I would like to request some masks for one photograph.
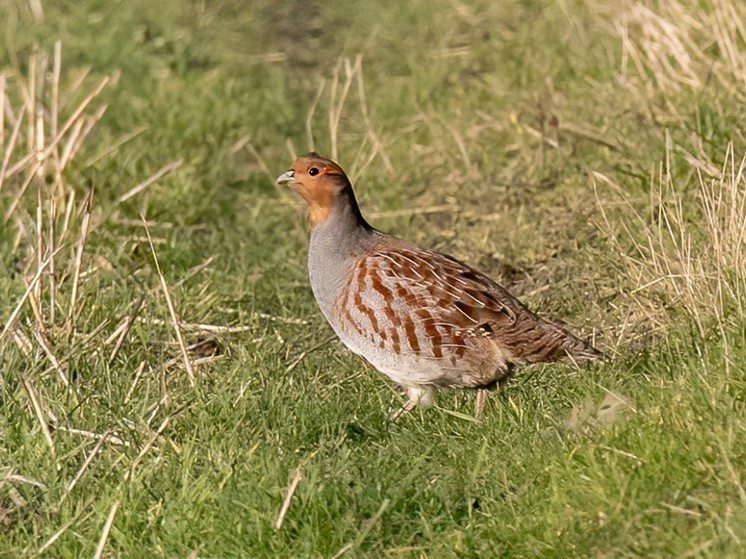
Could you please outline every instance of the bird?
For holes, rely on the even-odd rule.
[[[374,228],[363,217],[349,178],[339,164],[313,151],[294,160],[289,170],[277,178],[277,184],[296,191],[306,203],[311,226],[308,254],[308,273],[313,294],[322,313],[342,343],[406,391],[408,399],[390,418],[394,419],[418,406],[433,406],[436,392],[442,389],[468,389],[476,391],[475,416],[481,417],[486,404],[488,391],[504,383],[517,366],[570,359],[576,362],[588,362],[604,357],[601,352],[560,325],[536,314],[500,285],[478,270],[449,255],[425,249]]]

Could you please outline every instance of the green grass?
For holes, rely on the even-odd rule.
[[[112,507],[119,502],[103,556],[140,557],[737,557],[746,555],[746,319],[745,176],[737,174],[746,150],[746,17],[737,1],[637,2],[624,8],[588,0],[536,1],[285,2],[97,0],[42,2],[43,20],[36,21],[27,1],[0,0],[0,67],[16,116],[31,62],[62,41],[61,122],[106,74],[115,77],[85,114],[108,104],[106,112],[65,169],[57,192],[51,160],[0,231],[0,325],[7,321],[37,269],[36,196],[56,206],[58,238],[67,194],[77,193],[68,233],[56,258],[56,318],[50,318],[49,275],[43,275],[40,319],[27,299],[10,331],[0,336],[0,557],[34,556],[62,528],[44,554],[53,557],[93,556]],[[588,369],[559,364],[525,370],[490,400],[482,423],[472,422],[473,394],[442,393],[437,406],[390,424],[386,413],[403,401],[388,381],[333,340],[309,289],[304,265],[308,230],[298,201],[272,184],[297,153],[310,149],[306,119],[312,109],[313,147],[352,170],[363,209],[376,226],[478,265],[544,314],[563,319],[614,357]],[[187,345],[205,341],[221,358],[197,366],[195,387],[188,380],[140,216],[145,215],[178,316],[184,323],[242,327],[239,333],[184,329]],[[94,191],[73,321],[67,321],[86,193]],[[118,197],[170,162],[182,159],[181,166],[124,203]],[[110,337],[141,299],[143,307],[113,361]],[[27,170],[6,180],[0,192],[1,220],[21,189]],[[111,434],[71,491],[66,489],[98,442],[69,429]],[[273,527],[296,471],[302,475],[280,530]],[[37,397],[55,448],[52,454],[23,381]],[[41,334],[72,385],[67,389],[34,333]],[[27,152],[25,124],[11,165]],[[108,154],[106,149],[139,128],[141,132]],[[328,125],[335,108],[341,108],[336,132]],[[12,126],[6,118],[4,152]],[[80,88],[69,91],[87,68]]]

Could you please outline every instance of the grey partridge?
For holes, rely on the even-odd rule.
[[[562,327],[538,316],[502,287],[485,275],[453,257],[421,248],[375,229],[362,216],[349,180],[340,165],[313,152],[296,160],[289,171],[278,177],[277,182],[298,192],[306,201],[312,226],[308,258],[308,271],[313,292],[320,309],[342,342],[407,391],[409,399],[396,416],[418,404],[431,405],[437,388],[465,388],[478,390],[476,415],[480,415],[486,401],[486,391],[507,378],[513,366],[554,361],[567,357],[576,361],[587,361],[601,356],[600,352]]]

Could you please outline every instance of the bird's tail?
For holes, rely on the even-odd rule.
[[[562,332],[561,342],[558,354],[556,359],[561,359],[566,357],[573,361],[583,364],[594,362],[607,359],[606,355],[594,347],[588,342],[576,336],[565,329],[555,324],[551,324],[556,328]]]
[[[516,362],[530,363],[551,362],[567,359],[582,364],[605,359],[605,355],[586,341],[579,338],[558,324],[544,320],[542,320],[529,331],[525,333],[523,342],[514,354]]]
[[[594,347],[589,343],[583,340],[577,339],[582,345],[567,351],[567,356],[572,359],[580,363],[590,363],[598,361],[607,360],[608,356]]]

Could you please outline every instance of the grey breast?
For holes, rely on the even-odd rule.
[[[333,310],[338,297],[351,271],[359,260],[374,243],[375,231],[364,228],[350,219],[343,210],[335,209],[327,220],[313,227],[309,244],[308,263],[309,278],[315,298],[322,312],[336,331],[338,330],[338,321]]]

